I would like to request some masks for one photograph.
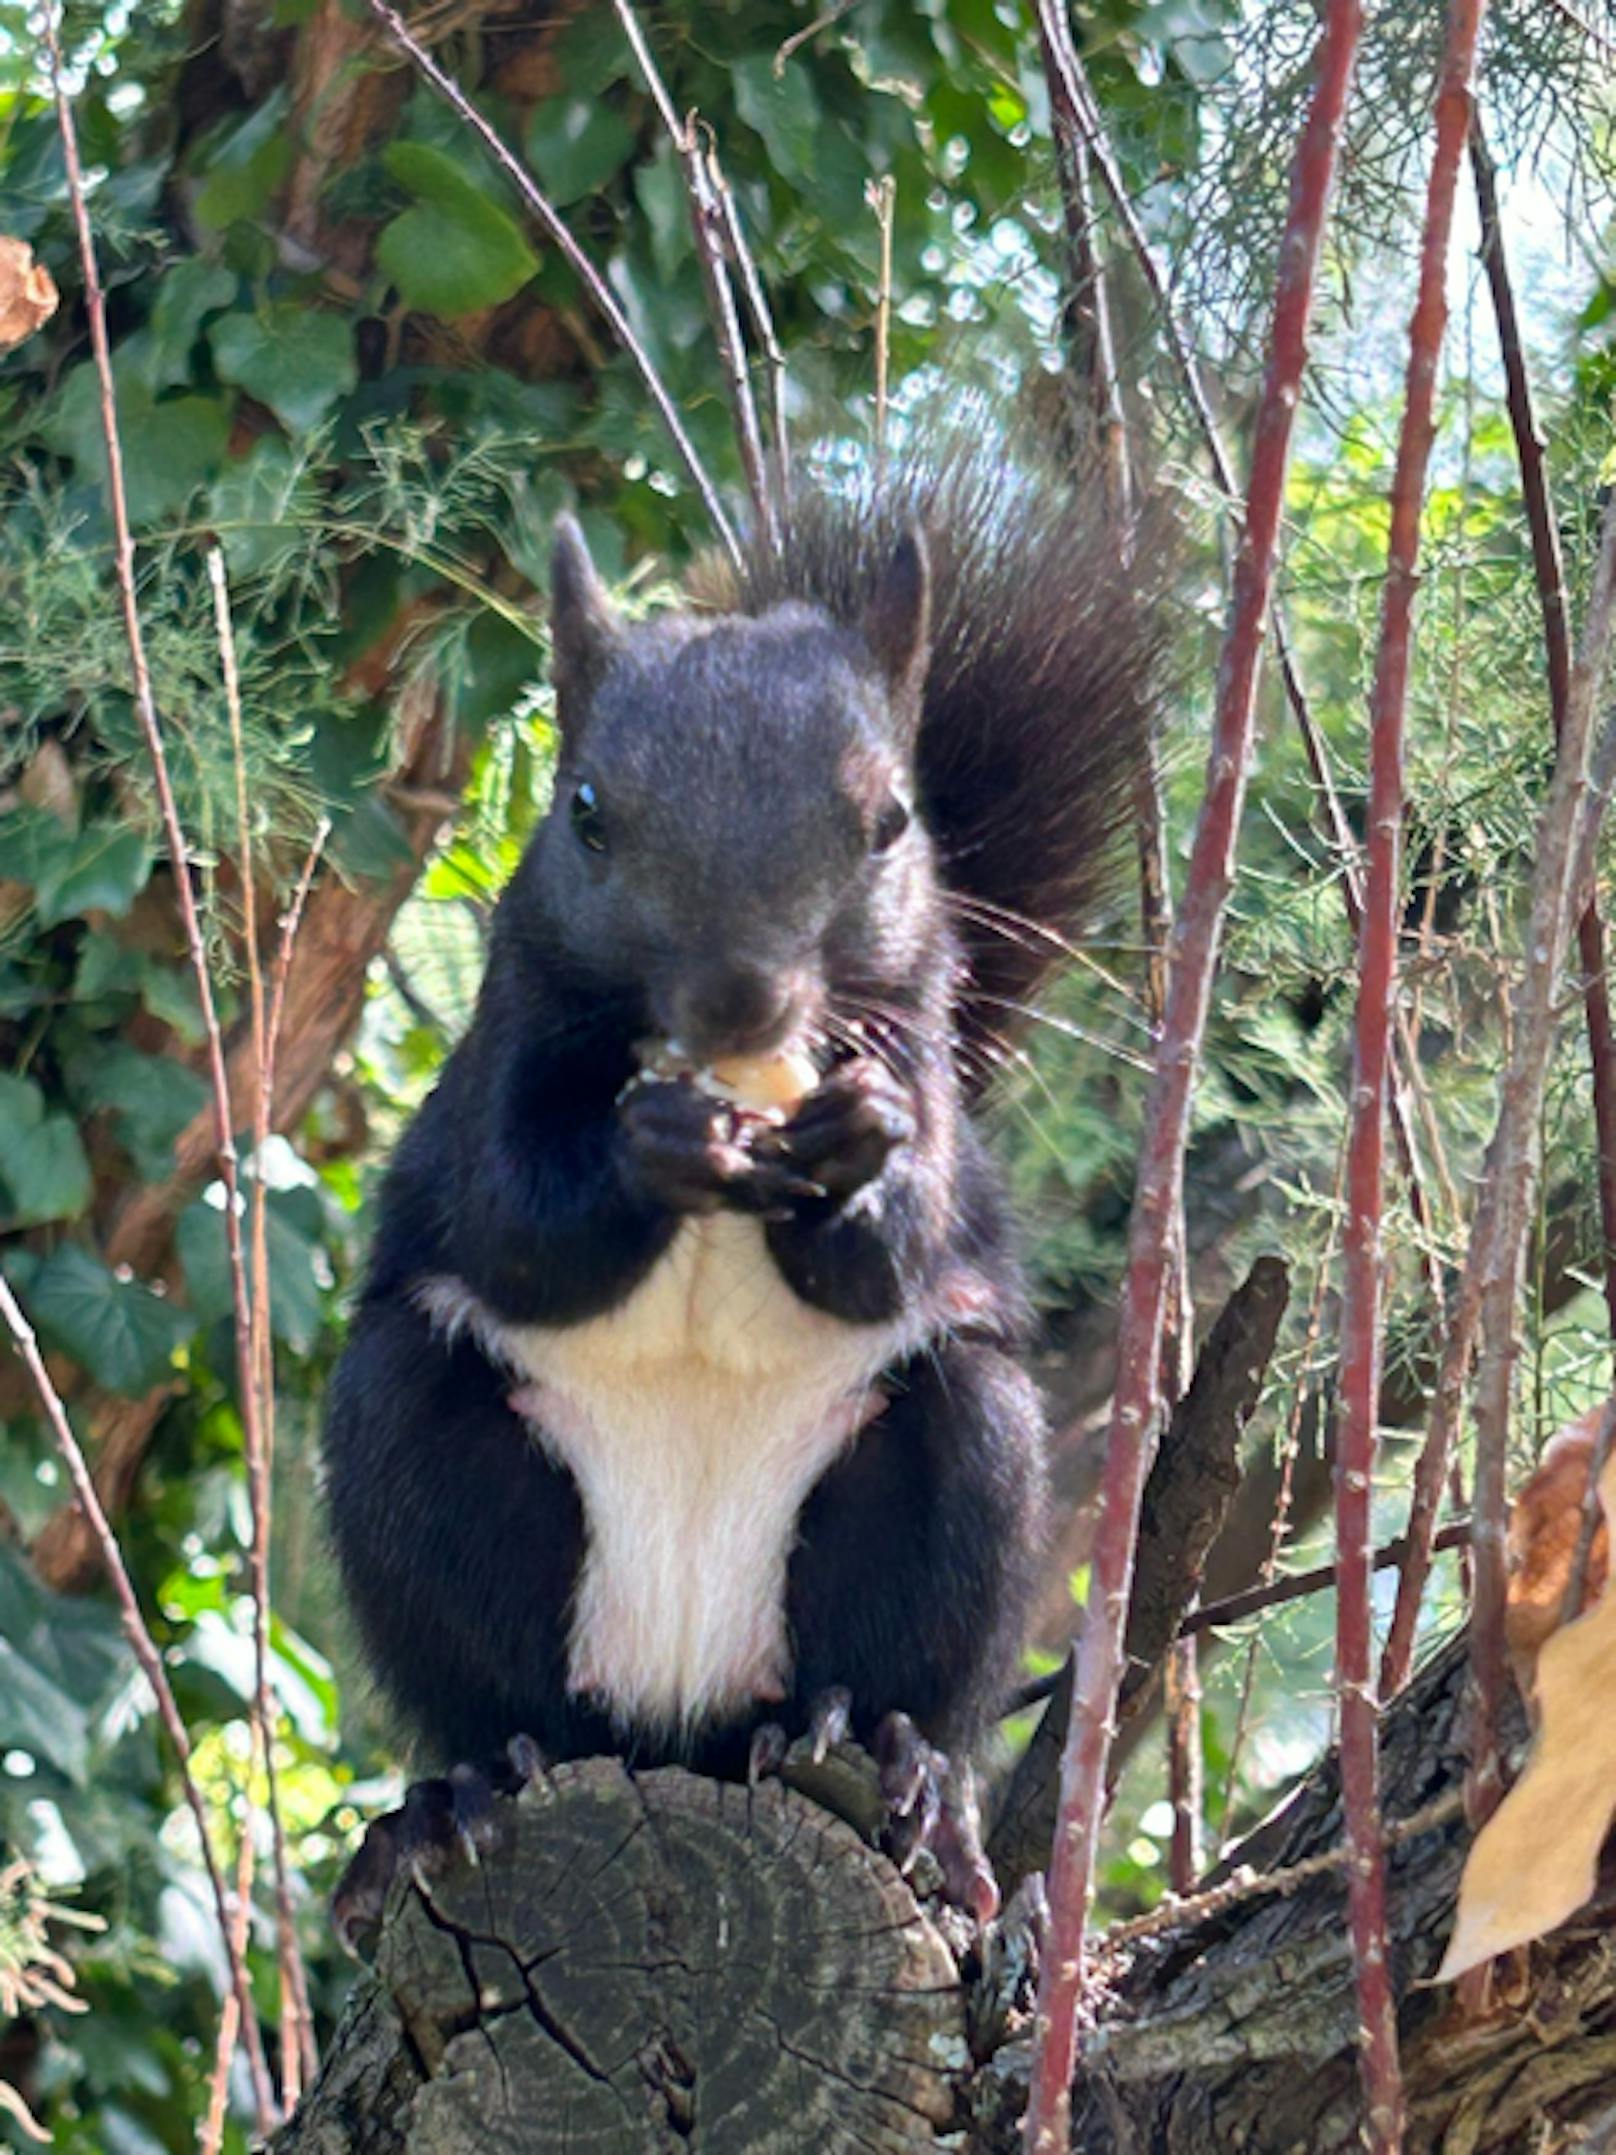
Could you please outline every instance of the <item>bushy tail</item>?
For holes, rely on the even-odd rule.
[[[779,552],[755,542],[740,576],[704,577],[701,597],[751,613],[791,598],[813,601],[853,625],[902,531],[917,523],[926,531],[933,575],[933,645],[918,752],[925,813],[941,852],[969,968],[959,1010],[962,1037],[976,1044],[1015,1035],[1025,1007],[1083,930],[1128,855],[1119,840],[1133,826],[1135,793],[1163,684],[1165,548],[1156,536],[1125,543],[1100,506],[1098,486],[1078,488],[1010,453],[1000,436],[967,443],[956,430],[912,447],[878,485],[866,470],[796,484],[788,533]]]

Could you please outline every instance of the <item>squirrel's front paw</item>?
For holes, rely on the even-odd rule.
[[[637,1081],[623,1096],[618,1113],[628,1172],[643,1191],[678,1214],[706,1214],[724,1208],[765,1214],[785,1209],[794,1198],[825,1193],[787,1161],[759,1159],[745,1141],[745,1121],[731,1105],[713,1097],[688,1079]]]
[[[751,1149],[758,1164],[788,1169],[837,1202],[843,1202],[878,1176],[893,1151],[913,1140],[918,1125],[910,1096],[883,1064],[867,1055],[839,1065],[810,1093],[786,1123],[758,1134]]]

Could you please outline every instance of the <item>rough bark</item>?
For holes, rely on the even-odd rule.
[[[632,1777],[613,1761],[561,1768],[501,1812],[511,1824],[480,1868],[397,1888],[375,1969],[360,1981],[318,2083],[272,2155],[470,2155],[471,2150],[705,2151],[717,2155],[949,2148],[1012,2155],[1027,2090],[1026,1978],[1004,1977],[1015,1941],[959,1964],[944,1932],[854,1829],[778,1783],[751,1793],[671,1771]],[[1103,1984],[1081,2051],[1071,2146],[1084,2154],[1331,2155],[1357,2147],[1361,2111],[1343,1869],[1315,1863],[1342,1848],[1338,1767],[1330,1756],[1213,1876],[1317,1866],[1288,1893],[1252,1894],[1097,1960]],[[1388,1826],[1441,1805],[1441,1822],[1393,1846],[1388,1864],[1393,1967],[1410,2112],[1407,2155],[1477,2155],[1616,2146],[1616,1893],[1500,1971],[1486,2017],[1463,2022],[1450,1987],[1429,1986],[1445,1944],[1467,1839],[1456,1799],[1464,1774],[1464,1643],[1456,1639],[1399,1698],[1386,1716],[1381,1768]]]
[[[1244,2155],[1329,2155],[1360,2146],[1362,2100],[1356,2069],[1352,1965],[1343,1870],[1312,1874],[1296,1892],[1242,1899],[1218,1915],[1165,1931],[1136,1947],[1107,1990],[1082,2049],[1071,2145],[1093,2155],[1148,2149],[1202,2155],[1237,2149]],[[1592,1908],[1500,1973],[1486,2018],[1462,2021],[1450,1986],[1429,1987],[1447,1937],[1468,1835],[1458,1815],[1392,1849],[1388,1863],[1393,1970],[1409,2107],[1407,2155],[1510,2155],[1529,2148],[1611,2147],[1616,2131],[1616,1956],[1610,1948],[1610,1904]],[[1382,1791],[1388,1827],[1457,1792],[1465,1769],[1463,1640],[1441,1653],[1391,1709],[1384,1724]],[[1344,1833],[1337,1762],[1332,1754],[1234,1855],[1260,1872],[1285,1868],[1340,1848]],[[981,2155],[1010,2154],[1026,2064],[1022,2045],[1003,2049],[974,2091]],[[1517,1744],[1525,1733],[1517,1707],[1509,1731]]]
[[[310,2099],[274,2143],[275,2155],[455,2155],[595,2149],[617,2155],[698,2147],[719,2155],[797,2155],[802,2149],[900,2151],[945,2144],[968,2059],[964,1997],[953,1957],[894,1869],[847,1825],[776,1781],[754,1791],[669,1770],[632,1777],[616,1762],[597,1760],[559,1769],[498,1808],[499,1842],[476,1869],[459,1863],[440,1880],[398,1885],[373,1973],[362,1982]]]

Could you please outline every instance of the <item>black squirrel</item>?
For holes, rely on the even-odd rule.
[[[1030,1314],[1002,1184],[972,1117],[993,1058],[1096,901],[1129,811],[1156,695],[1163,609],[1089,499],[986,441],[915,454],[897,472],[798,489],[784,537],[700,578],[700,605],[630,624],[616,618],[574,523],[557,528],[551,625],[560,746],[553,801],[498,908],[477,1015],[402,1142],[386,1178],[367,1282],[331,1392],[324,1454],[336,1551],[373,1670],[441,1764],[491,1758],[516,1737],[551,1761],[605,1752],[739,1776],[777,1739],[849,1728],[908,1783],[926,1744],[968,1755],[1009,1687],[1043,1540],[1044,1426],[1024,1357]],[[789,1046],[814,1058],[807,1095],[782,1120],[734,1107],[689,1072],[727,1057],[769,1058]],[[674,1041],[684,1062],[671,1072],[646,1045]]]

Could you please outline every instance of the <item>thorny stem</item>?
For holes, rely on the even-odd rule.
[[[737,308],[725,257],[725,222],[694,113],[679,117],[629,0],[612,0],[616,14],[683,169],[696,254],[706,294],[718,358],[728,388],[738,447],[758,526],[771,550],[777,549],[779,536],[776,508],[769,486],[759,421]]]
[[[1289,207],[1280,250],[1270,360],[1256,422],[1251,475],[1219,682],[1206,789],[1172,944],[1167,1003],[1143,1131],[1120,1320],[1115,1394],[1085,1620],[1076,1645],[1072,1708],[1062,1762],[1061,1798],[1050,1875],[1050,1931],[1040,1986],[1026,2142],[1029,2155],[1067,2155],[1078,2008],[1083,1993],[1085,1927],[1092,1891],[1143,1484],[1159,1419],[1160,1357],[1169,1281],[1171,1224],[1181,1193],[1192,1083],[1209,1006],[1223,908],[1231,882],[1252,732],[1257,670],[1270,597],[1289,450],[1307,347],[1308,323],[1341,122],[1362,20],[1360,0],[1332,0],[1320,40],[1317,82],[1293,165]],[[1083,84],[1065,10],[1056,0],[1039,0],[1039,23],[1067,97],[1080,109]]]
[[[1337,1581],[1336,1680],[1352,1942],[1367,2145],[1378,2155],[1395,2155],[1403,2143],[1405,2112],[1386,1915],[1386,1876],[1380,1823],[1371,1567],[1373,1501],[1380,1374],[1384,1108],[1390,1075],[1396,992],[1407,687],[1425,479],[1435,430],[1435,389],[1447,319],[1447,257],[1460,164],[1470,115],[1470,83],[1484,0],[1451,0],[1422,236],[1418,291],[1410,332],[1404,403],[1391,493],[1387,567],[1370,709],[1370,788],[1367,865],[1363,884],[1343,1247],[1340,1386],[1336,1465]]]
[[[522,199],[575,272],[587,293],[639,370],[647,390],[701,498],[717,536],[736,568],[742,566],[739,544],[712,481],[684,427],[668,389],[610,287],[530,173],[458,85],[409,31],[398,11],[383,0],[366,0],[367,6],[420,73],[478,137],[516,187]]]
[[[244,1423],[252,1416],[255,1385],[230,1090],[222,1039],[184,837],[173,793],[140,622],[104,296],[89,218],[73,117],[62,79],[61,52],[54,15],[47,14],[44,33],[70,197],[85,280],[85,299],[100,396],[100,414],[107,459],[108,498],[115,539],[115,574],[132,671],[135,707],[148,754],[205,1033],[219,1168],[225,1192],[225,1222],[235,1318],[239,1386]],[[232,1976],[239,1989],[243,2032],[249,2048],[260,2129],[267,2132],[274,2115],[274,2100],[241,1958],[232,1954]],[[222,1883],[204,1828],[203,1849],[228,1953],[232,1942]],[[93,1516],[80,1489],[80,1501],[103,1543],[103,1557],[118,1555],[98,1502]],[[58,1430],[81,1465],[83,1460],[63,1414]],[[128,1584],[119,1556],[116,1573]]]

